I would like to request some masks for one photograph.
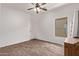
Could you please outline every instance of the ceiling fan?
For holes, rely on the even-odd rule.
[[[36,12],[38,14],[40,10],[48,11],[47,10],[47,9],[40,6],[47,4],[45,3],[33,3],[31,4],[35,6],[26,10],[30,10],[34,9]]]

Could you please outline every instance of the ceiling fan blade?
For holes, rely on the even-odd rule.
[[[33,8],[28,8],[30,9],[26,9],[28,10],[35,9]]]
[[[47,11],[47,9],[45,8],[39,8],[45,11]]]
[[[45,5],[47,3],[43,3],[40,5]]]
[[[33,2],[32,5],[35,5]]]

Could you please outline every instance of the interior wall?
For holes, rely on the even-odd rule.
[[[79,6],[78,8],[79,4],[69,4],[64,6],[63,6],[50,11],[42,14],[37,14],[39,15],[35,14],[33,15],[31,19],[31,21],[32,31],[31,29],[32,36],[30,37],[35,38],[47,41],[61,44],[65,44],[64,43],[65,38],[69,37],[68,38],[72,37],[71,36],[71,32],[72,34],[71,29],[71,28],[73,20],[77,20],[74,18],[74,12],[78,10],[79,10]],[[68,18],[67,22],[68,20],[68,26],[66,27],[68,27],[67,31],[68,33],[67,37],[57,37],[55,35],[55,19],[57,18],[61,18],[62,17],[68,17]],[[74,30],[73,31],[74,33]]]
[[[17,10],[5,7],[5,6],[0,4],[0,47],[4,47],[5,46],[14,44],[26,41],[30,40],[30,15],[26,13],[26,15],[24,12]]]
[[[0,47],[2,47],[13,44],[19,43],[25,41],[27,41],[33,38],[35,38],[51,42],[62,44],[64,44],[65,37],[56,37],[55,34],[55,19],[58,18],[66,16],[68,17],[68,37],[70,37],[70,33],[71,27],[70,29],[71,25],[73,19],[75,22],[74,12],[78,10],[79,10],[79,4],[71,4],[63,6],[59,8],[57,8],[55,9],[44,13],[38,14],[34,13],[36,14],[32,14],[30,15],[22,11],[17,10],[5,7],[6,6],[2,6],[0,3]],[[76,32],[73,30],[74,33],[73,34]]]

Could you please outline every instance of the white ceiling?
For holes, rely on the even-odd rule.
[[[12,8],[23,11],[27,12],[31,12],[27,10],[28,8],[33,7],[35,6],[30,3],[5,3],[1,5],[11,8]],[[68,4],[66,3],[48,3],[45,5],[41,7],[45,7],[49,10],[54,9],[61,6]],[[31,11],[33,11],[32,9]]]

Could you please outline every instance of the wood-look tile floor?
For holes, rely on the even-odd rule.
[[[13,45],[1,48],[0,49],[0,56],[63,56],[64,54],[64,49],[62,45],[55,44],[46,42],[39,40],[31,40],[26,42],[25,42]]]

